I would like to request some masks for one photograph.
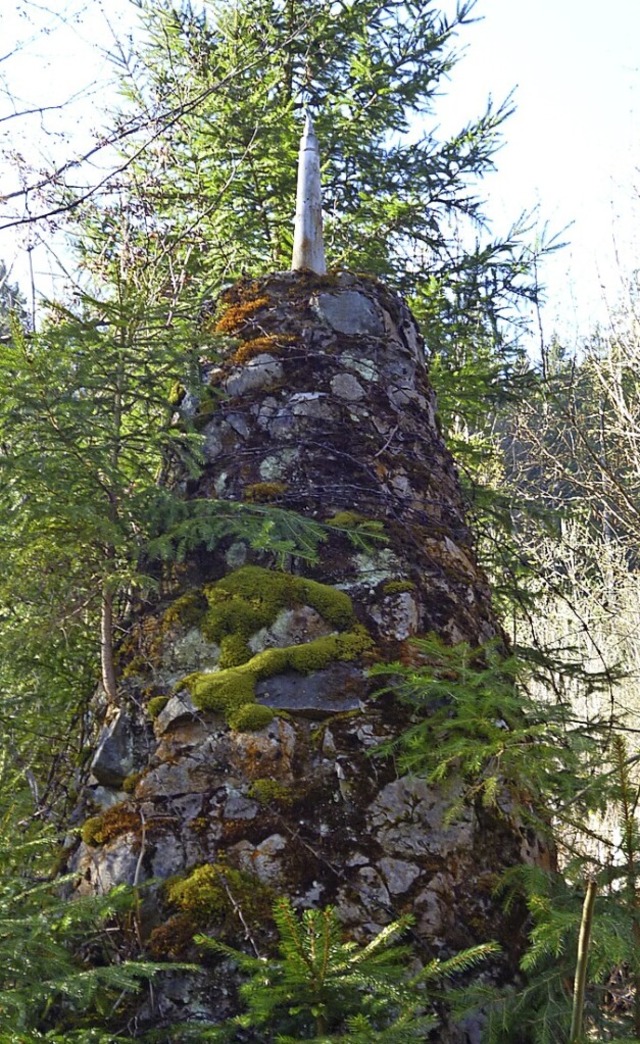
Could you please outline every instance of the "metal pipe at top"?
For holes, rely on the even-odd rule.
[[[303,132],[300,144],[292,267],[292,271],[309,271],[321,275],[326,273],[326,266],[323,241],[322,218],[322,205],[320,175],[320,162],[318,142],[310,115],[307,113]]]

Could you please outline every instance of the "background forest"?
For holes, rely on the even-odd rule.
[[[117,699],[117,648],[127,631],[132,604],[155,599],[184,555],[231,532],[248,533],[254,545],[310,555],[321,532],[283,510],[183,501],[173,476],[199,474],[201,437],[195,425],[173,423],[178,403],[196,392],[201,358],[215,358],[216,338],[208,321],[218,293],[241,275],[289,268],[298,140],[304,107],[311,111],[322,147],[328,264],[377,276],[406,296],[424,332],[443,430],[461,471],[478,549],[514,652],[508,670],[518,689],[506,691],[492,670],[475,671],[469,649],[439,650],[441,671],[407,672],[407,689],[420,701],[446,690],[459,727],[432,722],[438,745],[413,732],[400,755],[412,770],[438,780],[452,763],[462,765],[470,787],[492,802],[500,776],[512,779],[546,811],[560,851],[561,874],[530,872],[505,881],[495,903],[525,898],[532,930],[519,987],[456,998],[457,1003],[487,1007],[487,1041],[544,1042],[640,1040],[639,654],[640,598],[640,291],[631,272],[608,324],[583,343],[542,342],[537,360],[523,349],[524,315],[539,304],[545,247],[533,243],[523,221],[505,239],[492,239],[483,219],[482,180],[508,127],[509,106],[495,107],[443,140],[425,131],[454,62],[453,49],[475,6],[464,1],[449,19],[432,3],[390,0],[259,0],[203,4],[140,0],[140,35],[118,54],[122,105],[108,117],[112,171],[78,188],[76,168],[25,173],[25,188],[46,218],[43,235],[66,233],[74,255],[67,288],[34,325],[24,294],[0,266],[0,774],[0,1042],[130,1040],[133,1030],[119,1014],[123,994],[151,981],[156,970],[130,941],[128,962],[116,956],[137,896],[118,891],[99,901],[65,903],[51,883],[94,737],[90,701],[99,682],[108,700]],[[278,913],[283,949],[268,979],[247,959],[249,1037],[199,1029],[196,1040],[426,1040],[425,986],[401,976],[405,955],[381,938],[358,972],[329,913],[296,925],[283,907]],[[269,990],[283,981],[302,1011],[320,1004],[294,958],[320,939],[333,963],[322,1002],[328,1014],[309,1036],[287,1037]],[[578,940],[585,898],[596,894],[589,954],[579,967]],[[371,1012],[343,1006],[365,983],[376,1004]],[[513,700],[514,726],[507,732],[496,723]],[[431,969],[441,989],[445,970]]]

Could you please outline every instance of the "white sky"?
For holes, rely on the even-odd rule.
[[[611,0],[605,5],[595,0],[479,0],[476,10],[484,19],[466,30],[466,53],[453,74],[450,97],[443,104],[443,111],[461,121],[490,94],[499,102],[514,88],[517,111],[505,126],[505,145],[497,156],[498,173],[484,183],[496,228],[505,228],[516,213],[538,206],[540,220],[554,233],[567,229],[562,238],[569,244],[544,267],[541,275],[548,288],[544,319],[547,335],[557,325],[569,334],[586,334],[593,319],[604,320],[619,291],[621,277],[640,264],[640,248],[634,226],[638,216],[635,200],[640,152],[640,0]]]
[[[551,232],[561,232],[570,245],[548,262],[540,274],[548,289],[543,318],[547,336],[556,326],[568,336],[585,335],[594,320],[606,320],[607,308],[615,302],[621,278],[640,264],[635,224],[640,208],[635,203],[636,169],[640,164],[640,0],[610,0],[605,8],[594,0],[478,0],[475,15],[482,19],[462,32],[458,44],[465,50],[437,114],[443,128],[454,130],[480,113],[489,94],[498,103],[515,87],[516,114],[505,124],[505,145],[497,156],[498,172],[486,180],[483,190],[496,233],[506,230],[522,211],[537,207],[539,228],[546,223]],[[52,153],[62,158],[79,149],[101,125],[103,104],[113,70],[106,57],[115,34],[124,40],[137,15],[129,0],[89,0],[90,15],[81,15],[87,0],[0,0],[0,120],[12,111],[9,94],[27,107],[61,104],[76,93],[82,100],[55,113],[0,122],[0,149],[21,151],[44,168]],[[0,257],[15,264],[14,274],[27,288],[29,277],[25,257],[13,232],[0,233]],[[44,251],[34,252],[36,283],[50,292],[45,276],[49,263]],[[15,186],[16,168],[0,164],[0,194]],[[55,136],[42,133],[42,126],[55,129]]]

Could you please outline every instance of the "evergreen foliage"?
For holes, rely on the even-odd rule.
[[[374,676],[392,675],[391,687],[413,710],[413,722],[393,746],[403,771],[415,772],[437,785],[452,779],[450,816],[476,800],[511,816],[516,806],[525,822],[534,822],[537,832],[552,832],[563,852],[563,873],[553,873],[534,867],[518,867],[506,873],[501,886],[508,906],[518,896],[528,907],[531,923],[529,946],[522,960],[523,981],[496,999],[495,991],[478,989],[476,1003],[491,1010],[486,1039],[491,1044],[565,1044],[572,1021],[572,988],[576,966],[585,874],[599,887],[593,933],[586,965],[586,1004],[581,1016],[595,1039],[610,1040],[627,1030],[637,1039],[640,1032],[640,979],[638,965],[640,922],[639,856],[637,813],[640,786],[636,777],[637,755],[630,754],[619,724],[610,718],[580,722],[572,706],[526,695],[527,664],[491,646],[476,651],[463,644],[450,648],[433,636],[415,643],[421,666],[395,664],[373,668]]]
[[[412,708],[414,721],[391,747],[399,756],[402,770],[422,775],[435,784],[460,776],[465,785],[453,800],[451,815],[465,803],[479,798],[485,805],[499,809],[508,789],[508,806],[520,796],[523,811],[536,816],[535,808],[544,808],[549,815],[561,816],[566,806],[574,816],[579,792],[582,811],[601,805],[602,796],[598,786],[593,786],[592,766],[602,758],[604,726],[594,720],[589,728],[574,720],[570,706],[559,702],[542,702],[527,695],[526,685],[531,669],[521,657],[507,654],[496,642],[475,650],[466,643],[448,646],[435,634],[413,642],[420,663],[409,666],[398,663],[374,666],[371,675],[393,678],[383,692],[391,690]],[[549,829],[549,820],[536,824],[544,831]],[[384,744],[378,752],[388,753],[389,748]]]
[[[5,756],[0,767],[1,800],[0,811],[0,1041],[4,1044],[33,1044],[37,1041],[75,1041],[79,1044],[106,1044],[115,1039],[109,1029],[119,1004],[126,995],[136,991],[162,968],[147,961],[122,960],[122,941],[133,929],[125,929],[135,910],[135,896],[130,888],[114,888],[108,896],[84,898],[71,902],[61,894],[65,883],[59,878],[53,883],[49,875],[56,846],[55,834],[30,818],[27,802],[18,803],[12,795],[21,791],[19,773],[9,767]]]
[[[473,3],[465,2],[449,20],[431,3],[363,0],[356,4],[263,0],[225,6],[142,2],[149,43],[134,69],[123,69],[123,87],[129,106],[160,115],[172,110],[177,117],[164,125],[136,168],[136,179],[159,225],[184,249],[205,246],[204,269],[212,283],[239,276],[243,268],[262,270],[290,266],[298,143],[303,107],[310,109],[322,147],[327,246],[331,264],[371,272],[409,287],[417,277],[420,263],[445,253],[448,219],[453,215],[480,219],[482,204],[469,185],[490,167],[499,132],[510,106],[486,112],[443,143],[427,131],[419,140],[409,134],[414,117],[433,118],[438,89],[455,62],[452,46],[455,33],[470,20]]]
[[[110,699],[118,690],[112,650],[132,597],[163,585],[163,566],[234,533],[277,556],[313,556],[323,530],[274,507],[186,501],[169,488],[199,469],[199,438],[184,420],[174,425],[174,388],[199,389],[198,362],[216,355],[210,329],[211,297],[242,272],[289,266],[296,158],[303,106],[311,110],[321,143],[329,264],[375,273],[408,295],[425,331],[442,423],[462,467],[481,543],[504,612],[531,620],[541,577],[558,598],[574,597],[566,556],[554,551],[545,562],[533,548],[540,532],[559,531],[574,505],[587,531],[603,537],[579,577],[596,581],[601,548],[617,533],[630,569],[637,562],[637,361],[630,338],[597,339],[580,368],[558,354],[541,379],[528,366],[510,326],[520,300],[536,302],[537,294],[523,224],[502,242],[486,235],[477,183],[490,166],[510,104],[492,108],[444,141],[429,130],[443,81],[454,66],[454,35],[470,20],[474,3],[464,1],[449,20],[429,1],[257,0],[227,4],[139,0],[146,40],[130,60],[121,55],[123,109],[113,120],[121,128],[142,111],[151,137],[131,136],[118,178],[103,201],[79,207],[76,227],[85,288],[52,308],[41,331],[28,331],[22,299],[0,267],[0,537],[4,552],[0,586],[0,669],[2,749],[15,765],[20,814],[6,807],[6,830],[29,825],[23,846],[4,844],[0,853],[0,1040],[104,1041],[123,1038],[107,1029],[116,994],[152,974],[152,965],[117,966],[102,927],[130,901],[118,892],[93,904],[63,904],[38,869],[49,839],[36,823],[69,805],[86,750],[86,701],[100,673]],[[431,637],[418,645],[423,667],[386,666],[415,717],[398,750],[401,766],[439,783],[461,773],[465,785],[457,803],[480,800],[500,811],[505,783],[527,817],[542,803],[563,827],[595,832],[588,817],[609,802],[619,806],[622,845],[608,865],[598,867],[600,890],[588,975],[586,1020],[597,1040],[640,1030],[637,861],[635,757],[616,740],[606,748],[602,712],[579,715],[564,698],[564,679],[590,693],[618,678],[608,659],[603,679],[573,663],[569,673],[535,641],[524,662],[497,648],[448,648]],[[391,943],[406,922],[390,926],[364,949],[343,941],[333,911],[308,911],[300,921],[284,902],[275,910],[280,939],[279,957],[262,962],[209,940],[202,945],[236,962],[249,978],[242,992],[248,1011],[225,1028],[196,1030],[196,1039],[371,1041],[424,1040],[431,1022],[426,984],[469,967],[489,946],[407,978],[408,951]],[[531,872],[509,883],[527,898],[533,929],[521,987],[501,999],[480,991],[478,1000],[491,1006],[490,1041],[538,1044],[567,1040],[585,855],[578,845],[562,877]],[[635,993],[636,1010],[617,1013],[602,1001],[616,967]],[[510,403],[521,413],[526,389],[530,428],[517,427]],[[381,536],[342,520],[355,542]],[[10,337],[6,309],[15,313]]]
[[[10,273],[4,261],[0,260],[0,342],[8,338],[10,331],[10,319],[12,315],[18,317],[21,321],[27,322],[26,300],[17,284],[10,282]]]
[[[128,260],[143,269],[163,242],[165,268],[178,267],[190,292],[204,299],[241,274],[290,267],[298,143],[305,107],[311,111],[321,147],[326,250],[329,266],[376,274],[408,296],[425,333],[445,429],[465,458],[487,453],[493,406],[523,393],[527,366],[517,340],[519,303],[538,300],[533,260],[548,248],[528,246],[527,220],[521,220],[505,238],[491,238],[484,224],[480,179],[491,169],[512,104],[488,105],[482,114],[446,137],[437,134],[437,99],[456,63],[455,36],[473,20],[474,0],[465,0],[449,18],[433,3],[365,0],[339,4],[326,0],[239,0],[230,5],[142,2],[146,42],[133,62],[122,61],[123,106],[115,124],[128,128],[132,115],[143,111],[156,121],[153,140],[129,134],[118,207],[84,214],[82,244],[86,263],[93,268],[122,251],[123,228]]]
[[[365,946],[343,941],[341,927],[333,908],[305,910],[299,917],[288,900],[279,900],[274,907],[274,917],[279,934],[278,957],[266,960],[246,955],[210,938],[199,936],[196,941],[218,953],[233,958],[249,978],[239,991],[248,1011],[206,1038],[215,1041],[234,1041],[248,1038],[237,1034],[240,1028],[258,1032],[250,1040],[267,1040],[282,1044],[302,1040],[323,1044],[344,1039],[357,1044],[376,1041],[382,1044],[400,1044],[413,1040],[424,1040],[426,1031],[438,1022],[429,1012],[429,984],[463,973],[498,950],[494,944],[475,947],[447,961],[433,960],[416,975],[409,975],[406,966],[411,954],[411,948],[394,942],[411,923],[410,916],[386,926]]]

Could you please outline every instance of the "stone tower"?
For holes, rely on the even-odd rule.
[[[469,803],[453,823],[445,817],[450,793],[399,772],[393,757],[375,757],[375,747],[406,728],[408,710],[392,694],[377,696],[368,669],[372,663],[412,659],[411,638],[433,632],[450,645],[464,640],[475,645],[500,637],[486,580],[475,561],[454,464],[439,432],[421,335],[404,301],[372,279],[294,272],[243,281],[223,295],[215,323],[228,340],[221,359],[204,367],[198,421],[204,434],[205,468],[188,496],[252,506],[255,518],[283,508],[323,527],[315,563],[287,552],[255,552],[250,541],[231,536],[190,559],[173,596],[136,620],[120,651],[121,706],[105,718],[84,799],[88,815],[71,862],[82,892],[105,890],[120,882],[154,881],[141,910],[140,935],[153,958],[193,959],[192,935],[204,931],[265,954],[273,941],[268,908],[274,896],[288,895],[297,907],[334,905],[348,934],[363,940],[405,911],[415,914],[415,943],[420,957],[445,956],[482,940],[497,939],[504,947],[501,975],[514,969],[523,926],[514,912],[506,919],[490,892],[498,872],[517,863],[544,863],[549,853],[514,813],[495,814]],[[216,966],[199,976],[171,974],[161,981],[138,1015],[158,1028],[189,1017],[221,1020],[237,1005],[228,966]],[[436,1035],[441,1044],[476,1040],[474,1027],[446,1026]],[[197,884],[210,887],[210,903],[197,901]]]

